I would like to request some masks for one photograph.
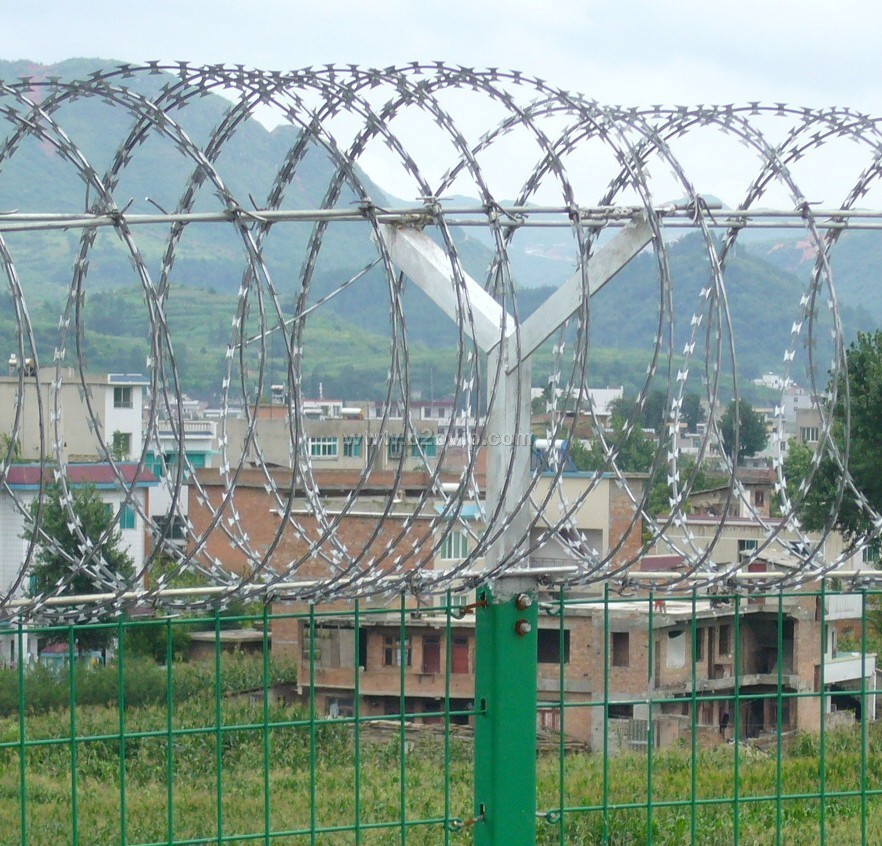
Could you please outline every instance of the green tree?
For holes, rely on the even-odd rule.
[[[657,389],[652,391],[647,395],[641,418],[642,425],[646,428],[651,428],[657,433],[661,432],[664,425],[667,408],[667,392]]]
[[[113,460],[119,462],[129,459],[130,443],[130,436],[118,430],[113,432],[110,447],[110,452]]]
[[[124,640],[126,653],[148,658],[163,664],[167,661],[169,648],[168,641],[170,636],[172,659],[176,661],[187,660],[189,652],[189,646],[191,639],[189,626],[167,625],[164,615],[158,614],[154,619],[127,626],[125,631]]]
[[[0,463],[4,463],[8,457],[11,463],[18,463],[22,461],[21,444],[17,439],[13,439],[12,436],[6,433],[0,433]]]
[[[668,408],[668,395],[666,391],[659,389],[655,389],[647,393],[643,408],[639,415],[640,424],[645,428],[661,433],[665,424]],[[688,423],[689,431],[695,431],[696,426],[705,419],[698,394],[691,393],[684,396],[682,414],[682,419]],[[627,395],[614,400],[610,404],[611,419],[620,418],[626,419],[635,415],[637,406],[636,399]]]
[[[689,456],[683,456],[678,460],[679,476],[679,492],[681,496],[683,488],[689,481],[691,493],[712,489],[728,482],[727,477],[714,472],[704,464],[696,466],[695,459]],[[668,467],[663,467],[655,475],[651,484],[651,492],[647,506],[648,512],[654,515],[670,513],[670,497],[673,491],[668,482]]]
[[[636,399],[626,395],[612,400],[609,404],[610,420],[612,422],[617,420],[624,421],[632,417],[636,414]]]
[[[25,539],[36,538],[38,548],[31,571],[33,593],[41,593],[52,590],[71,573],[72,566],[84,556],[83,544],[71,525],[69,510],[62,504],[63,492],[58,481],[48,485],[39,515],[39,532],[33,528],[26,530]],[[72,512],[79,521],[82,533],[91,548],[96,549],[105,568],[125,580],[131,576],[134,564],[130,556],[120,548],[121,533],[113,524],[114,514],[108,510],[94,486],[84,485],[70,488]],[[67,583],[63,592],[70,595],[83,595],[102,591],[102,585],[81,569]],[[79,650],[104,649],[112,637],[112,631],[101,629],[81,629],[78,634]],[[36,499],[31,506],[32,522],[37,521],[38,503]]]
[[[684,395],[681,412],[682,418],[687,425],[687,432],[693,432],[697,431],[698,425],[705,421],[705,412],[698,394],[690,392]]]
[[[651,468],[655,453],[655,445],[646,436],[639,426],[635,427],[625,439],[623,435],[625,420],[615,416],[612,421],[612,431],[605,438],[610,449],[620,448],[615,462],[621,470],[627,472],[648,472]],[[606,461],[606,455],[599,438],[595,438],[586,446],[576,440],[570,447],[570,455],[577,469],[584,471],[593,471],[602,468]]]
[[[745,457],[751,456],[762,450],[767,443],[768,435],[762,415],[755,411],[747,400],[741,398],[737,407],[738,429],[738,451],[736,463],[741,463]],[[723,447],[726,455],[732,458],[735,447],[735,432],[736,404],[734,399],[727,408],[722,417],[720,427],[723,440]]]
[[[882,511],[882,429],[879,422],[882,417],[882,330],[871,333],[860,333],[848,349],[846,371],[839,375],[836,402],[832,409],[832,438],[843,455],[846,444],[846,421],[848,417],[848,471],[857,490],[861,492],[875,511]],[[842,474],[836,462],[828,455],[824,455],[799,508],[799,518],[808,530],[820,530],[832,520],[833,526],[851,541],[873,530],[873,519],[869,512],[858,505],[852,493],[846,488],[837,508],[837,495]],[[800,483],[808,476],[814,452],[807,445],[792,445],[784,465],[790,497],[797,496]],[[848,398],[846,394],[846,377],[848,381]]]

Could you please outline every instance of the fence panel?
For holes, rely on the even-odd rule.
[[[542,592],[529,612],[513,606],[499,632],[528,619],[531,654],[488,645],[492,607],[481,599],[473,606],[422,603],[402,595],[389,604],[365,601],[317,606],[265,606],[240,617],[140,618],[83,627],[21,628],[3,634],[21,657],[41,644],[39,663],[20,660],[0,670],[0,844],[150,844],[457,844],[501,842],[498,821],[516,821],[525,841],[549,844],[879,843],[882,743],[876,722],[876,590],[844,593],[818,589],[774,594],[623,596],[606,592]],[[98,632],[111,636],[106,656],[81,649]],[[517,726],[515,709],[531,702],[531,726]]]

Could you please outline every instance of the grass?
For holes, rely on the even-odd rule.
[[[471,816],[472,741],[452,737],[447,758],[439,735],[420,733],[401,750],[398,732],[378,733],[365,726],[357,757],[353,727],[344,721],[314,722],[303,708],[230,695],[237,686],[246,688],[263,673],[261,660],[225,659],[218,700],[212,665],[175,665],[170,710],[168,692],[158,701],[129,702],[121,712],[117,701],[65,707],[50,704],[25,715],[24,769],[21,756],[20,715],[12,712],[0,719],[0,844],[157,844],[161,843],[390,844],[472,843],[472,831],[445,832],[441,818]],[[647,804],[647,760],[644,754],[622,753],[609,760],[606,792],[602,755],[587,753],[568,754],[564,761],[564,784],[561,792],[559,757],[545,753],[539,759],[537,807],[543,811],[570,808],[559,821],[552,813],[538,823],[538,843],[602,843],[605,829],[611,846],[650,843],[666,846],[731,843],[748,844],[798,844],[821,841],[821,769],[818,737],[803,735],[790,745],[779,766],[775,756],[739,747],[739,803],[734,803],[735,746],[701,749],[693,763],[689,748],[670,748],[653,753],[651,808]],[[861,790],[860,731],[850,728],[826,732],[824,815],[827,844],[862,843],[862,810],[865,806],[866,843],[882,843],[882,804],[876,795],[838,797],[831,794]],[[866,786],[870,791],[882,788],[882,727],[870,725]],[[112,668],[77,680],[82,691]],[[400,821],[402,807],[409,825],[403,837]],[[127,673],[143,674],[134,661]],[[693,770],[697,803],[693,806]]]

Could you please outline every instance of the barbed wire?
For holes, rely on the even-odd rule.
[[[193,608],[244,598],[323,600],[408,591],[423,596],[526,570],[549,583],[585,586],[605,580],[663,590],[742,583],[753,562],[787,555],[788,566],[753,576],[753,589],[797,585],[842,568],[847,560],[880,538],[882,520],[848,474],[848,441],[834,438],[832,408],[845,390],[845,337],[830,257],[843,230],[881,227],[880,213],[857,208],[879,178],[882,147],[878,121],[847,109],[810,109],[771,105],[624,108],[607,106],[518,72],[418,63],[385,69],[327,66],[284,73],[150,61],[99,70],[78,81],[34,76],[0,84],[0,192],[9,173],[22,173],[58,206],[26,209],[7,190],[0,222],[0,250],[15,327],[16,359],[53,375],[28,405],[32,374],[13,372],[8,451],[0,457],[0,489],[9,526],[20,526],[0,589],[0,616],[84,622],[146,604]],[[722,399],[741,399],[737,349],[726,272],[740,236],[751,227],[799,227],[815,257],[782,358],[784,392],[795,385],[793,364],[804,355],[810,395],[821,422],[817,452],[796,494],[788,488],[783,459],[787,444],[783,401],[776,408],[773,460],[781,517],[755,505],[722,446]],[[314,323],[369,274],[382,274],[387,305],[388,382],[368,455],[345,489],[329,488],[311,454],[304,382]],[[186,454],[185,371],[168,315],[176,296],[175,267],[193,227],[211,227],[239,251],[241,276],[220,372],[218,459],[212,472],[196,472]],[[588,399],[593,367],[592,261],[616,232],[638,220],[646,226],[650,298],[632,307],[648,313],[656,328],[634,410],[619,431],[609,431]],[[141,292],[148,343],[143,444],[134,444],[132,468],[116,457],[90,373],[86,304],[90,267],[105,258],[108,231],[132,263],[129,284]],[[405,292],[410,286],[388,241],[389,228],[430,234],[446,258],[458,350],[447,392],[468,436],[427,455],[413,408],[413,340]],[[130,578],[115,571],[101,552],[114,530],[89,538],[75,507],[66,436],[75,413],[64,401],[64,385],[77,385],[96,456],[108,464],[123,509],[134,509],[150,536],[148,553]],[[582,296],[568,320],[550,328],[552,352],[526,348],[513,256],[526,232],[569,232],[568,259]],[[32,317],[37,303],[15,259],[29,237],[79,237],[50,362]],[[742,145],[757,163],[736,209],[722,209],[695,188],[677,145],[706,132]],[[547,367],[546,452],[524,481],[517,447],[505,453],[497,478],[483,479],[486,437],[529,433],[527,381],[510,379],[504,345],[516,369]],[[867,159],[840,203],[815,207],[794,177],[794,164],[845,138],[855,142]],[[666,385],[665,415],[648,478],[667,480],[668,513],[652,515],[648,480],[619,467],[656,384]],[[683,295],[670,254],[672,232],[696,232],[706,258],[705,276],[685,336],[673,319]],[[276,376],[272,344],[282,344],[288,462],[282,473],[261,437],[259,399]],[[713,454],[729,479],[711,534],[698,539],[688,512],[702,463]],[[125,120],[119,143],[103,171],[68,121],[84,107]],[[170,212],[153,196],[148,209],[128,193],[156,163],[159,150],[172,151],[183,174]],[[170,514],[183,523],[186,546],[169,545],[138,492],[156,452]],[[274,114],[275,173],[260,184],[244,184],[237,157],[257,148],[252,119]],[[806,533],[797,516],[826,457],[840,472],[823,532]],[[470,276],[477,231],[489,256],[478,282],[501,308],[497,354],[478,342],[484,315]],[[678,450],[688,384],[702,383],[708,426],[688,468]],[[564,458],[553,447],[578,440],[585,425],[598,436],[604,461],[573,487]],[[620,491],[628,513],[599,541],[581,519],[610,482]],[[846,500],[871,516],[872,533],[829,554],[836,514]],[[44,527],[49,484],[56,481],[80,554],[66,552]],[[756,548],[740,558],[722,554],[722,540],[735,506],[760,530]],[[38,433],[35,461],[43,470],[31,490],[14,483],[15,446],[27,429]],[[418,201],[391,202],[368,177],[377,162],[396,167]],[[424,468],[417,485],[409,475],[407,449],[401,450],[375,496],[381,444],[392,437],[410,445]],[[68,570],[50,589],[28,592],[28,578],[42,552],[63,557]],[[255,534],[254,513],[243,513],[245,485],[261,490],[277,524]],[[644,571],[649,552],[676,555],[680,566],[656,578]],[[358,248],[352,269],[339,273],[340,227]],[[468,552],[439,566],[440,554],[456,532],[468,538]],[[495,409],[515,408],[513,432],[486,431]],[[224,97],[210,128],[194,105],[213,93]],[[274,248],[299,246],[300,273],[275,259]],[[97,593],[87,601],[65,599],[83,574]],[[586,168],[607,180],[598,196],[584,194]],[[187,574],[201,584],[185,596],[172,588]],[[761,205],[776,190],[789,197],[787,209]],[[565,564],[543,565],[550,545],[562,551]],[[163,458],[162,432],[170,432],[174,462]],[[86,193],[63,189],[71,174]],[[342,281],[327,289],[330,270]]]

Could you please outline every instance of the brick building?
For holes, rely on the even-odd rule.
[[[303,455],[307,455],[318,473],[330,470],[362,470],[369,466],[376,470],[393,470],[400,466],[403,470],[412,471],[434,465],[444,443],[439,434],[439,426],[445,419],[413,417],[407,426],[401,417],[388,416],[385,421],[370,414],[374,407],[366,404],[343,405],[341,401],[308,401],[319,405],[319,411],[312,411],[312,406],[304,410],[302,440],[298,445],[298,457],[292,459],[293,437],[290,411],[286,405],[272,404],[256,406],[252,409],[253,421],[240,417],[229,417],[224,426],[229,463],[236,465],[244,458],[246,463],[258,464],[262,460],[269,464],[289,468],[301,462]]]
[[[598,592],[570,595],[564,617],[541,612],[538,633],[538,725],[599,748],[617,749],[688,740],[695,720],[702,744],[730,740],[736,724],[743,737],[756,737],[778,726],[778,707],[784,729],[815,730],[819,726],[821,699],[801,695],[819,690],[822,668],[829,696],[822,707],[855,707],[847,691],[860,688],[861,678],[875,677],[875,658],[836,652],[836,634],[861,614],[848,597],[829,597],[821,615],[819,601],[812,593],[784,599],[779,610],[777,597],[745,595],[737,605],[723,597],[702,595],[691,601],[614,596],[607,605]],[[273,649],[297,659],[301,695],[314,701],[319,714],[353,714],[357,695],[362,716],[398,714],[401,708],[437,721],[448,698],[456,722],[474,705],[475,619],[481,608],[454,609],[450,616],[439,598],[414,596],[405,601],[376,597],[354,604],[341,602],[312,609],[304,605],[276,604],[272,635]],[[318,473],[316,477],[328,515],[339,516],[336,547],[325,537],[298,490],[292,506],[301,531],[284,525],[262,471],[247,471],[238,481],[232,501],[241,531],[211,532],[203,548],[227,567],[246,572],[272,548],[272,560],[283,567],[295,563],[298,578],[324,578],[343,550],[374,570],[420,567],[437,570],[459,565],[468,557],[482,529],[478,508],[466,506],[443,541],[438,502],[423,498],[428,477],[425,473],[406,473],[379,536],[380,515],[390,500],[391,473],[372,473],[356,502],[341,516],[358,474],[339,472]],[[546,506],[534,532],[544,537],[531,559],[544,568],[572,563],[572,540],[547,532],[569,508],[583,545],[603,554],[621,542],[618,557],[634,556],[642,541],[629,495],[609,477],[589,487],[593,474],[574,473],[562,477],[559,495],[545,499],[553,474],[540,475],[533,498]],[[195,532],[204,532],[226,492],[218,470],[199,470],[196,475],[204,493],[190,499]],[[719,555],[735,561],[756,548],[762,528],[746,518],[729,517],[718,545]],[[717,525],[720,518],[693,517],[688,524],[697,536]],[[296,479],[290,470],[272,475],[284,499]],[[677,566],[676,556],[647,558],[648,566]],[[468,604],[474,596],[454,594],[453,605]],[[827,621],[827,639],[822,644],[822,615]],[[735,719],[735,689],[742,699]],[[475,557],[470,566],[479,569],[484,561]],[[247,550],[239,534],[247,528]]]
[[[327,513],[341,516],[336,527],[337,546],[324,538],[300,491],[295,490],[292,512],[300,528],[282,524],[279,504],[268,490],[263,470],[247,470],[239,477],[229,505],[222,507],[226,491],[219,470],[205,469],[194,474],[201,490],[190,494],[190,516],[197,539],[207,530],[218,510],[225,530],[208,533],[196,556],[208,556],[234,571],[249,572],[271,548],[273,562],[283,568],[294,563],[298,578],[324,578],[341,547],[378,571],[395,567],[441,570],[462,564],[473,551],[473,540],[483,529],[476,506],[465,505],[452,528],[439,519],[440,501],[428,498],[419,513],[415,509],[430,479],[426,473],[405,473],[391,510],[382,523],[382,535],[376,535],[382,513],[389,499],[393,474],[375,470],[344,517],[341,513],[360,474],[351,472],[315,472]],[[297,658],[302,696],[310,696],[309,681],[318,712],[347,714],[352,711],[357,688],[362,715],[399,713],[403,678],[406,710],[435,716],[448,695],[453,711],[471,708],[474,694],[474,612],[449,618],[438,597],[413,597],[402,608],[397,597],[385,606],[382,599],[364,600],[359,604],[359,618],[332,615],[355,610],[350,602],[324,605],[312,615],[304,605],[276,604],[272,636],[273,650]],[[588,547],[600,554],[619,544],[618,557],[632,556],[640,547],[640,521],[634,521],[631,500],[611,476],[595,479],[592,473],[573,473],[562,479],[563,499],[552,495],[535,530],[539,546],[533,560],[544,567],[572,563],[572,540],[547,534],[569,505],[576,504],[571,521]],[[558,623],[553,617],[541,618],[538,685],[540,697],[560,689]],[[590,690],[581,661],[566,661],[565,688],[568,697],[586,698]],[[587,740],[589,722],[583,708],[568,723],[567,733]],[[288,470],[274,470],[272,476],[284,498],[297,478]],[[539,477],[533,500],[544,502],[554,474]],[[559,710],[550,705],[540,711],[540,723],[550,728],[559,720]],[[450,599],[455,606],[467,605],[475,597],[456,593]],[[574,638],[572,647],[576,656],[583,655],[583,640]],[[481,569],[484,559],[473,556],[471,568]],[[644,477],[636,474],[631,481],[639,489]],[[238,530],[228,524],[231,514],[236,513]]]

